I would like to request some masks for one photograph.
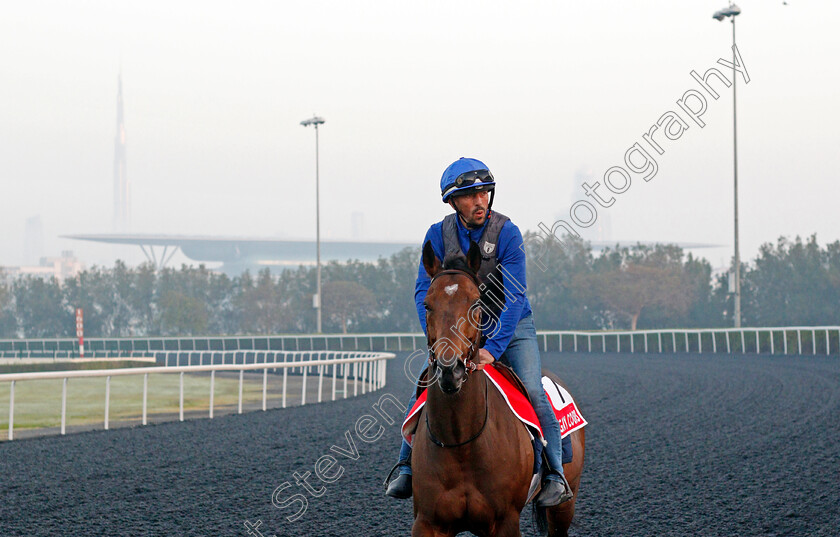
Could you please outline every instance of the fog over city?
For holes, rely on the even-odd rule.
[[[327,121],[320,129],[321,239],[419,243],[429,225],[450,211],[440,200],[438,183],[444,167],[462,155],[486,161],[498,183],[495,208],[511,217],[524,232],[566,218],[575,200],[591,200],[580,186],[585,179],[601,181],[611,166],[625,166],[625,152],[639,142],[656,161],[657,173],[647,182],[638,174],[610,208],[598,207],[598,222],[581,235],[594,240],[699,243],[721,246],[697,251],[717,267],[729,263],[733,241],[733,90],[712,79],[720,99],[708,98],[701,129],[677,104],[687,91],[703,89],[690,74],[716,67],[731,80],[733,71],[717,61],[732,61],[732,24],[711,18],[725,0],[622,2],[613,0],[596,2],[238,2],[18,2],[5,5],[0,20],[0,171],[2,178],[0,266],[27,264],[71,249],[83,263],[111,265],[117,257],[136,265],[146,259],[138,248],[63,240],[59,235],[113,232],[113,194],[118,78],[122,83],[132,233],[261,237],[309,240],[315,239],[315,134],[299,122],[315,113]],[[741,256],[751,260],[761,244],[785,236],[817,234],[820,245],[840,239],[837,178],[840,75],[833,53],[840,50],[840,3],[825,1],[740,1],[736,40],[745,72],[737,75],[737,103]],[[677,141],[655,134],[665,154],[659,155],[641,138],[668,111],[680,113],[688,126]],[[190,262],[179,252],[172,263]],[[43,244],[32,245],[33,235],[43,236]]]

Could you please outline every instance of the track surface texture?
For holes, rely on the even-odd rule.
[[[840,533],[840,365],[838,357],[572,354],[544,354],[544,365],[564,377],[588,421],[586,459],[573,535],[607,536],[749,536],[753,535],[836,536]],[[406,353],[389,363],[386,389],[345,401],[175,423],[0,443],[0,536],[68,535],[247,536],[246,520],[266,536],[409,536],[412,521],[411,502],[384,498],[381,482],[397,455],[398,425],[386,426],[382,438],[366,444],[356,435],[355,424],[385,392],[406,400],[411,387],[402,368]],[[315,461],[327,454],[335,455],[344,472],[334,483],[324,484],[312,474],[306,478],[319,498],[295,483],[294,473],[314,472]],[[307,511],[294,523],[286,519],[299,509],[299,502],[281,509],[272,505],[272,492],[287,481],[290,485],[277,498],[280,503],[300,492],[308,498]],[[330,450],[332,445],[350,452],[354,444],[359,458],[354,461]],[[535,535],[528,509],[521,520],[524,535]]]

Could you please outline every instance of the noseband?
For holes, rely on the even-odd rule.
[[[466,356],[462,355],[458,358],[462,360],[466,368],[465,375],[468,378],[469,373],[476,371],[477,365],[472,359],[475,355],[478,344],[478,340],[474,341],[471,341],[467,351]],[[432,346],[427,343],[428,347],[428,361],[431,366],[435,366],[437,362],[437,359]],[[478,337],[480,339],[480,331]]]
[[[475,341],[471,341],[467,351],[466,356],[462,355],[457,357],[463,361],[466,369],[465,376],[465,381],[470,372],[474,372],[477,368],[476,364],[473,360],[478,349],[482,332],[478,331]],[[480,289],[481,285],[476,275],[462,270],[454,269],[447,269],[439,272],[431,279],[430,286],[440,275],[464,275],[470,278],[476,286]],[[431,342],[427,338],[428,360],[430,366],[435,366],[437,361]]]

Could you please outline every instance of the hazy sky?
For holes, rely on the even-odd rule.
[[[45,230],[45,255],[73,248],[86,262],[110,262],[116,255],[140,262],[140,252],[57,239],[59,234],[111,232],[117,77],[122,69],[134,232],[315,238],[314,132],[298,124],[314,112],[327,120],[321,131],[321,199],[323,239],[350,238],[352,212],[363,212],[365,239],[419,242],[428,226],[448,212],[440,201],[438,183],[443,169],[458,156],[473,156],[488,163],[498,182],[496,208],[512,217],[523,230],[567,216],[572,201],[586,198],[574,176],[588,170],[599,180],[652,125],[689,89],[700,89],[688,72],[704,72],[722,58],[731,59],[731,24],[710,18],[726,1],[438,2],[308,0],[304,2],[8,2],[0,11],[0,169],[2,176],[0,265],[22,263],[25,219],[40,214]],[[743,0],[737,22],[738,46],[751,82],[738,81],[739,161],[742,255],[751,258],[761,243],[786,235],[817,233],[821,244],[840,238],[837,121],[840,117],[839,2]],[[732,246],[732,90],[721,90],[721,99],[708,101],[704,129],[692,123],[679,140],[665,141],[657,175],[649,183],[634,175],[631,187],[608,210],[612,239],[700,242],[726,245],[708,256],[717,266]]]

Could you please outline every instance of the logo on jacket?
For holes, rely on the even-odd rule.
[[[495,243],[485,242],[483,247],[484,253],[488,255],[492,254],[495,248]]]

